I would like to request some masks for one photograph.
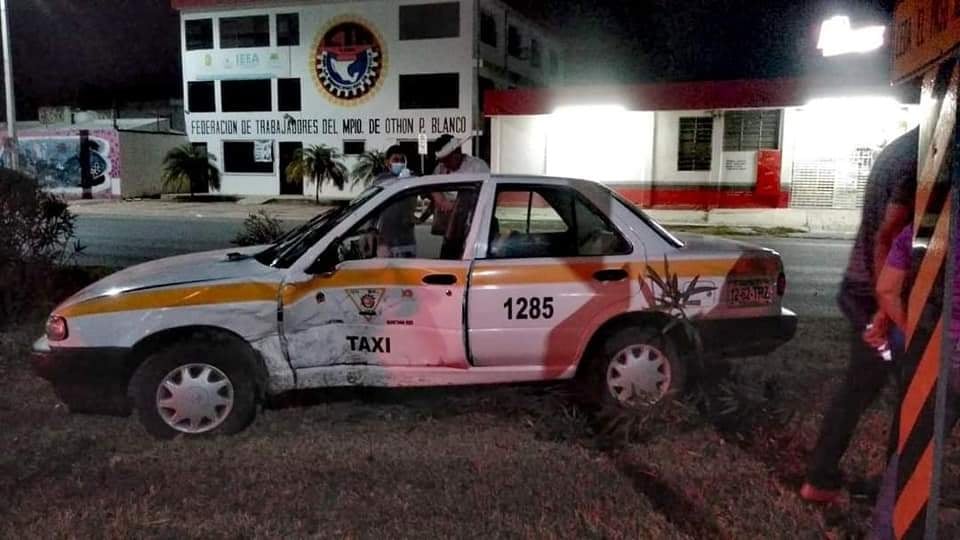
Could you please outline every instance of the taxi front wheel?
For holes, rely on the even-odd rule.
[[[256,395],[254,378],[240,355],[218,343],[182,342],[151,354],[137,370],[131,382],[130,389],[140,421],[149,433],[158,438],[169,439],[178,436],[193,437],[222,434],[226,435],[238,432],[250,424],[256,413]]]
[[[671,340],[654,327],[634,327],[621,328],[614,332],[605,340],[593,362],[589,376],[591,392],[600,403],[628,407],[652,404],[678,396],[683,390],[686,380],[686,367]]]

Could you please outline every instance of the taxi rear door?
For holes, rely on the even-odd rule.
[[[631,298],[640,289],[631,278],[632,245],[607,217],[611,209],[600,209],[572,187],[566,185],[501,183],[497,187],[487,230],[486,253],[479,254],[472,270],[468,306],[469,343],[473,362],[478,366],[544,366],[547,378],[558,376],[573,366],[591,321],[605,312],[627,309]]]

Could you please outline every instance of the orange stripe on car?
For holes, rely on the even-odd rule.
[[[63,308],[57,314],[66,317],[71,317],[153,309],[176,308],[232,303],[276,301],[278,284],[266,283],[235,283],[229,284],[187,287],[134,292],[96,298]],[[564,283],[589,281],[597,270],[620,268],[627,270],[632,280],[646,275],[646,265],[634,263],[617,264],[594,262],[589,263],[521,265],[479,261],[473,275],[473,286]],[[286,284],[283,290],[283,304],[292,304],[323,288],[343,288],[412,287],[422,285],[424,276],[437,273],[454,274],[460,284],[466,284],[466,270],[460,267],[434,268],[397,268],[342,270],[327,276],[317,276],[305,282]],[[727,276],[737,261],[730,260],[682,260],[670,262],[670,274],[675,273],[681,277],[706,276]],[[662,276],[666,277],[663,262],[650,264]]]
[[[66,307],[55,314],[66,317],[71,317],[153,309],[176,308],[232,303],[276,301],[278,284],[264,283],[232,283],[226,284],[142,291],[95,298]]]

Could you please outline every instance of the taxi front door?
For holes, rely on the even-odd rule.
[[[464,341],[463,310],[469,262],[462,259],[463,238],[447,235],[434,225],[435,213],[422,222],[418,219],[411,223],[413,235],[383,228],[398,226],[395,218],[383,219],[398,207],[417,208],[412,202],[429,200],[432,194],[426,190],[403,192],[388,201],[344,236],[335,247],[339,261],[333,272],[314,276],[284,293],[291,301],[284,309],[284,333],[288,354],[295,369],[345,365],[365,365],[391,367],[467,367]],[[444,194],[456,203],[458,219],[470,220],[476,199],[476,187],[466,186],[455,189],[445,188]],[[469,222],[460,225],[465,236]]]

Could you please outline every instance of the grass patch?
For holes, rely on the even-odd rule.
[[[133,419],[66,414],[44,382],[29,373],[28,348],[41,329],[42,316],[0,332],[0,375],[6,383],[0,398],[0,494],[0,537],[378,537],[736,538],[855,538],[865,533],[871,504],[860,500],[830,511],[804,503],[795,495],[822,413],[845,362],[844,327],[831,319],[802,321],[797,338],[770,358],[747,359],[729,374],[720,369],[705,391],[732,401],[749,414],[724,414],[721,404],[699,410],[700,404],[664,411],[645,427],[645,436],[616,445],[605,444],[598,424],[566,385],[449,389],[344,389],[290,394],[273,401],[250,428],[237,436],[199,441],[155,442]],[[870,410],[843,466],[856,476],[881,467],[889,400]],[[947,455],[947,499],[960,493],[960,450],[954,446]],[[942,535],[949,538],[960,532],[946,523]],[[775,414],[780,407],[795,412],[784,419]],[[99,268],[84,278],[92,279],[108,270]],[[780,381],[774,392],[767,389],[769,380]]]

